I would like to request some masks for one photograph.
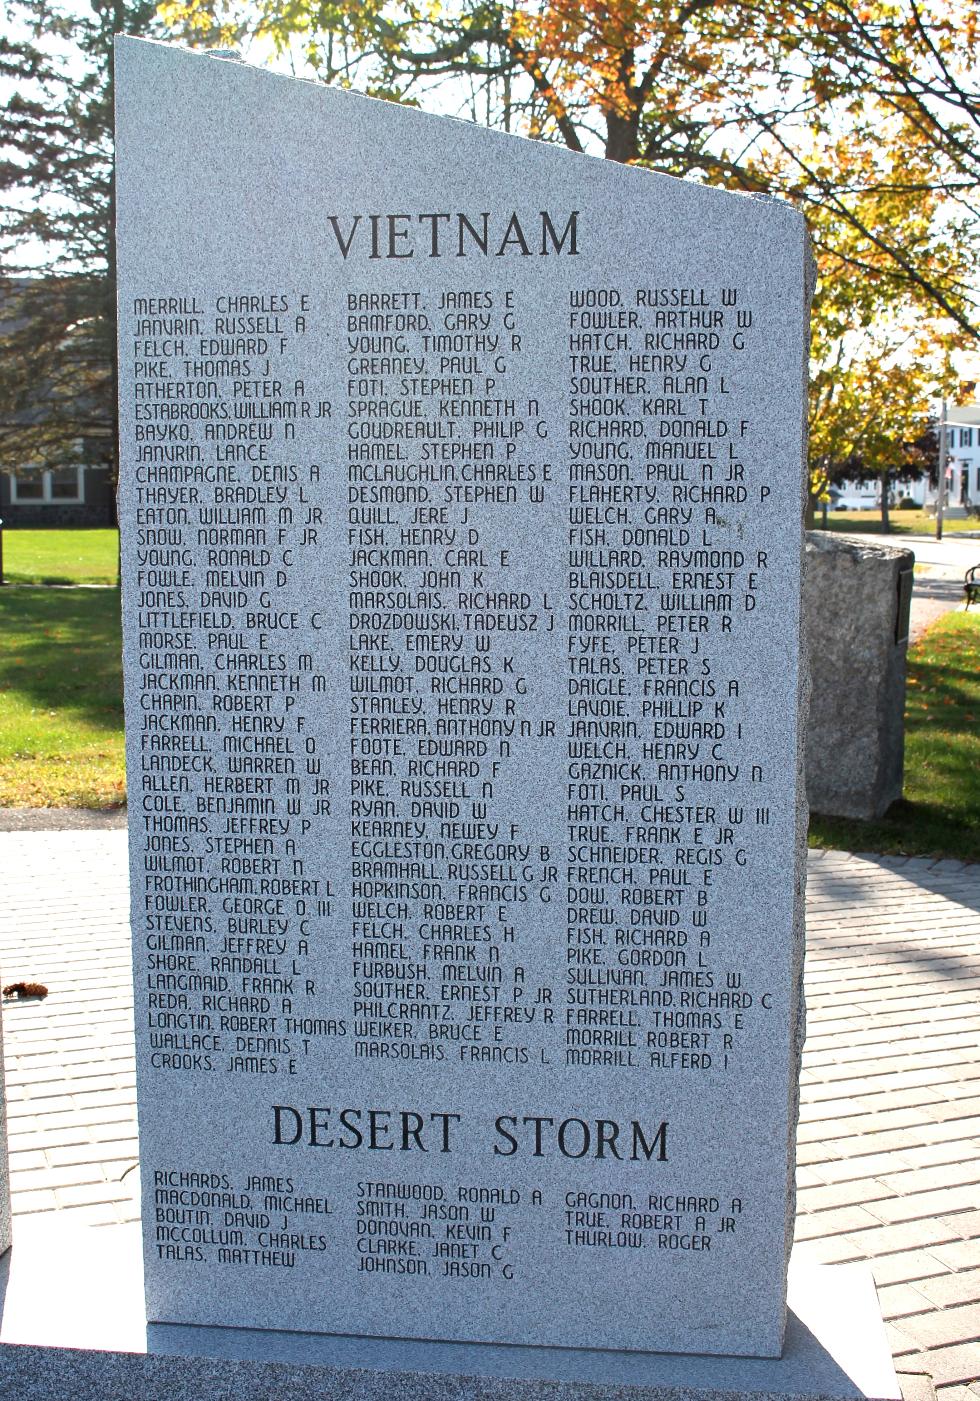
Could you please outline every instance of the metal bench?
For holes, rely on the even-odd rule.
[[[967,570],[964,579],[964,589],[966,597],[966,611],[975,602],[980,602],[980,576],[980,564]]]

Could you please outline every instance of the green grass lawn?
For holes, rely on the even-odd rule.
[[[956,857],[980,862],[980,613],[949,613],[938,621],[909,653],[905,758],[905,795],[881,821],[865,823],[840,819],[812,818],[810,830],[811,845],[849,850]]]
[[[108,807],[125,800],[125,781],[119,605],[117,590],[0,589],[0,806],[63,806]]]
[[[105,528],[49,529],[8,529],[3,530],[3,578],[8,583],[47,584],[116,584],[118,580],[118,530]]]
[[[828,511],[828,528],[831,532],[882,534],[880,510],[874,510]],[[890,513],[890,533],[901,534],[935,535],[936,528],[935,515],[926,515],[923,511],[901,510],[893,508]],[[955,534],[965,532],[980,532],[980,518],[952,519],[944,516],[943,534]],[[822,512],[818,506],[813,527],[821,530],[823,523]]]

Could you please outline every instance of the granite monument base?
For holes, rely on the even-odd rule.
[[[145,1324],[138,1227],[70,1228],[62,1220],[17,1223],[15,1249],[0,1266],[0,1394],[8,1401],[247,1401],[381,1401],[566,1401],[722,1401],[726,1398],[778,1398],[782,1401],[901,1401],[870,1271],[864,1266],[791,1267],[789,1320],[784,1355],[775,1360],[436,1343]]]
[[[3,1062],[2,1013],[0,1013],[0,1256],[10,1249],[11,1241],[11,1213],[9,1167],[6,1127],[6,1100]]]
[[[879,817],[902,795],[906,658],[914,557],[911,550],[878,544],[861,537],[845,537],[814,531],[807,532],[804,601],[812,685],[806,739],[806,787],[810,810],[816,814],[871,820]]]

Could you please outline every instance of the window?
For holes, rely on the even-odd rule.
[[[84,466],[51,469],[38,473],[11,473],[11,504],[78,504],[84,502]]]
[[[964,428],[960,430],[960,447],[973,447],[973,428]]]
[[[82,473],[83,469],[75,468],[61,468],[53,470],[46,475],[50,478],[50,500],[55,501],[66,501],[77,502],[83,498]]]
[[[38,475],[29,477],[23,476],[18,478],[15,474],[11,474],[11,502],[44,500],[43,476]]]

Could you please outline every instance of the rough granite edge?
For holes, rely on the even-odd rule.
[[[833,531],[811,530],[806,532],[806,547],[828,553],[838,552],[856,555],[859,558],[878,556],[898,557],[908,555],[914,563],[914,550],[909,546],[880,542],[876,537]]]
[[[7,1100],[5,1090],[2,1027],[2,1011],[0,1011],[0,1256],[10,1248],[12,1239],[12,1218],[10,1192],[10,1177],[6,1123]],[[2,1300],[0,1300],[0,1310],[2,1310]]]
[[[345,99],[351,96],[383,106],[391,105],[389,99],[360,88],[347,88],[312,77],[272,69],[265,63],[248,60],[235,48],[223,47],[203,49],[188,43],[179,43],[170,38],[160,38],[129,34],[117,30],[113,37],[113,53],[118,57],[121,45],[133,44],[173,50],[187,57],[240,65],[273,82],[289,82],[328,91]],[[645,166],[615,163],[615,170],[630,180],[654,176],[660,181],[691,188],[713,199],[750,201],[767,205],[779,216],[789,215],[805,224],[805,216],[789,198],[762,192],[751,192],[704,184],[662,171],[650,171]],[[493,142],[499,139],[510,142],[516,140],[534,143],[536,138],[487,126],[467,117],[404,106],[400,109],[426,121],[452,122],[475,129]],[[553,155],[572,162],[605,161],[604,157],[585,150],[573,150],[565,146],[552,144],[548,148]]]
[[[804,985],[806,930],[806,895],[809,810],[806,787],[806,745],[811,683],[804,596],[806,557],[805,513],[809,494],[808,443],[809,435],[808,402],[810,338],[809,327],[810,309],[817,279],[817,271],[808,228],[804,221],[803,240],[803,314],[805,326],[801,359],[801,453],[799,535],[800,565],[798,694],[797,711],[794,905],[792,931],[791,977],[795,994],[795,1008],[791,1031],[789,1087],[785,1249],[783,1270],[784,1298],[788,1280],[789,1263],[794,1241],[796,1210],[796,1151],[800,1101],[800,1079],[806,1030],[806,1007]]]

